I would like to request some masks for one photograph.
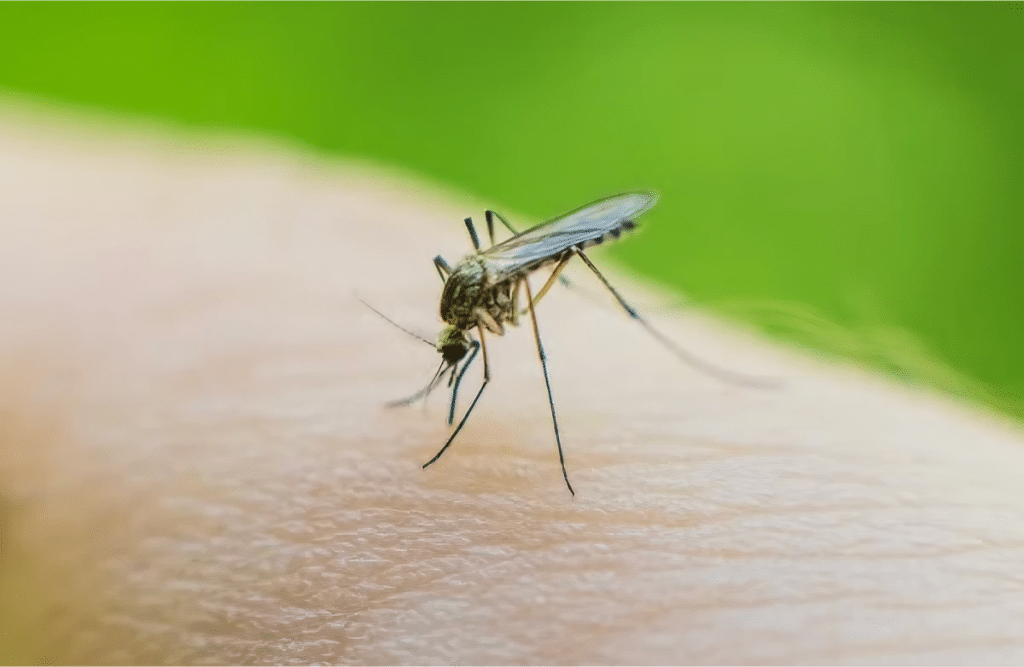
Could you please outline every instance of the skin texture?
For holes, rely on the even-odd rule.
[[[729,369],[783,378],[781,389],[759,390],[721,383],[678,362],[622,313],[584,268],[568,272],[581,289],[555,288],[537,308],[575,500],[561,478],[530,320],[488,343],[493,379],[466,428],[438,464],[420,469],[447,438],[447,397],[439,390],[426,408],[383,409],[382,404],[422,388],[441,359],[433,349],[400,332],[359,303],[357,296],[431,340],[441,326],[436,310],[441,286],[430,259],[440,251],[452,263],[470,248],[461,220],[490,204],[437,193],[409,180],[336,164],[306,152],[235,141],[44,123],[9,114],[0,131],[0,353],[0,517],[3,543],[0,594],[4,662],[45,663],[1019,663],[1024,657],[1024,492],[1024,438],[1005,422],[938,397],[770,347],[688,311],[674,311],[594,255],[596,263],[673,341]],[[483,370],[467,373],[459,413],[469,404]]]

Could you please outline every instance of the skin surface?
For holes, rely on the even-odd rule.
[[[575,500],[561,480],[544,387],[528,318],[502,338],[487,337],[493,379],[461,436],[432,468],[420,469],[448,437],[446,394],[438,390],[427,406],[385,410],[382,404],[420,389],[441,360],[434,350],[399,331],[359,303],[358,295],[406,327],[434,338],[441,285],[430,259],[440,251],[452,263],[471,247],[461,221],[491,204],[434,192],[408,180],[335,164],[313,154],[235,141],[61,125],[9,113],[0,128],[0,359],[0,487],[2,660],[27,663],[1009,663],[1024,660],[1024,492],[1024,438],[1005,422],[941,398],[769,347],[688,311],[674,312],[594,255],[596,263],[662,330],[689,350],[730,369],[784,378],[776,391],[725,384],[682,365],[623,314],[583,267],[569,273],[581,289],[555,288],[537,307]],[[464,382],[460,415],[480,383],[479,365]]]

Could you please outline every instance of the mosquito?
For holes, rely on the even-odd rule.
[[[434,344],[442,359],[430,382],[422,389],[408,398],[391,402],[389,406],[408,405],[425,398],[446,378],[452,392],[448,418],[449,426],[454,422],[459,387],[467,371],[480,353],[483,361],[483,381],[468,409],[438,453],[421,467],[427,468],[442,456],[463,428],[491,379],[486,342],[486,335],[503,336],[506,324],[518,326],[520,315],[529,314],[547,391],[554,433],[563,477],[571,495],[575,495],[567,473],[545,354],[534,309],[558,279],[569,284],[560,274],[573,257],[579,257],[611,293],[626,313],[681,360],[723,380],[745,385],[766,385],[764,379],[747,377],[714,366],[691,355],[653,327],[615,289],[586,255],[585,249],[635,230],[638,218],[658,202],[658,194],[639,190],[601,199],[537,225],[520,233],[498,213],[487,209],[485,217],[490,246],[484,250],[471,217],[464,220],[474,249],[452,267],[440,254],[432,260],[444,285],[440,303],[440,316],[446,324]],[[550,266],[554,267],[540,290],[534,296],[528,278],[531,273]],[[499,243],[495,241],[495,219],[514,235]],[[429,341],[403,328],[373,309],[394,325],[425,342]],[[525,292],[525,309],[519,306],[520,292]]]

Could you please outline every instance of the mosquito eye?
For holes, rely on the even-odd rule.
[[[445,361],[452,363],[458,362],[465,356],[467,349],[465,346],[458,344],[448,344],[441,347],[441,352]]]

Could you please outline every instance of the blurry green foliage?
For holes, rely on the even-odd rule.
[[[1024,5],[1014,4],[488,3],[4,4],[0,4],[0,88],[203,126],[244,128],[298,139],[330,151],[400,165],[542,218],[616,191],[652,187],[664,195],[641,236],[612,251],[636,270],[679,287],[698,301],[756,321],[777,334],[885,365],[895,372],[977,396],[1022,416],[1024,312],[1024,163]]]

